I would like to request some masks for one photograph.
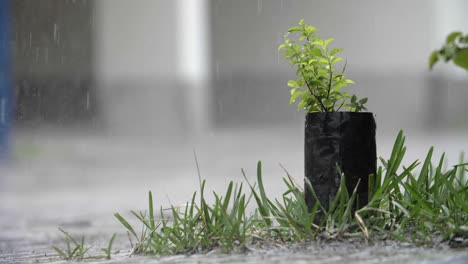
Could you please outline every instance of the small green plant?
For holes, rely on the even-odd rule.
[[[451,32],[446,38],[445,44],[438,50],[432,52],[429,58],[429,67],[432,71],[433,66],[440,60],[442,60],[445,62],[453,61],[455,65],[456,65],[468,71],[468,34],[464,34],[461,32]]]
[[[149,218],[144,212],[131,212],[143,225],[141,236],[137,235],[133,226],[129,224],[127,220],[117,213],[115,215],[118,220],[137,241],[132,252],[137,253],[156,255],[183,254],[208,251],[215,248],[219,248],[228,253],[235,249],[242,249],[246,244],[248,237],[248,231],[252,223],[251,218],[247,216],[245,210],[249,200],[242,191],[242,185],[236,187],[231,181],[224,197],[220,196],[214,192],[215,204],[210,206],[206,201],[204,193],[205,187],[205,181],[200,182],[200,204],[196,203],[196,193],[192,196],[192,201],[183,206],[171,208],[164,210],[160,208],[160,219],[156,221],[154,215],[153,201],[151,191],[148,198],[149,208]],[[166,210],[171,216],[166,217]]]
[[[107,248],[101,248],[101,250],[105,255],[100,257],[102,258],[109,259],[107,260],[111,259],[112,249],[114,240],[115,240],[116,235],[115,232],[109,241]]]
[[[443,241],[450,241],[457,237],[468,238],[468,183],[465,174],[468,170],[462,153],[459,163],[447,171],[444,167],[445,153],[441,156],[437,164],[432,163],[433,148],[431,147],[418,173],[414,170],[421,164],[418,160],[406,167],[400,165],[407,149],[404,145],[405,139],[401,131],[395,142],[391,156],[389,160],[380,159],[384,167],[379,167],[376,177],[370,177],[369,182],[369,201],[368,205],[356,212],[363,232],[368,234],[368,227],[377,233],[389,235],[397,239],[411,241],[418,244],[428,244],[435,243],[434,238]]]
[[[279,51],[283,50],[282,57],[288,59],[291,65],[296,67],[296,75],[300,78],[288,81],[291,96],[290,101],[291,104],[300,98],[300,100],[297,106],[299,110],[303,109],[307,112],[331,112],[338,111],[343,107],[349,111],[358,112],[367,109],[363,106],[367,101],[367,97],[359,100],[355,95],[351,96],[347,92],[343,92],[342,88],[355,83],[351,80],[346,78],[344,72],[346,68],[346,62],[340,72],[335,71],[335,67],[338,62],[343,61],[341,57],[335,56],[343,50],[340,48],[329,49],[329,44],[333,42],[333,38],[323,39],[316,34],[317,29],[311,25],[305,24],[302,18],[297,26],[290,28],[284,38],[284,42],[278,48]],[[293,39],[292,36],[298,36]]]
[[[59,256],[65,260],[81,260],[85,258],[85,255],[91,247],[85,247],[84,240],[84,235],[79,242],[67,232],[60,228],[58,229],[64,234],[64,238],[66,246],[66,248],[62,249],[54,245],[52,247],[59,255]]]
[[[139,236],[131,224],[129,224],[127,220],[119,214],[115,213],[114,215],[118,220],[127,230],[128,237],[131,244],[133,248],[132,253],[148,253],[147,246],[147,239],[155,232],[156,228],[156,222],[154,216],[154,211],[152,194],[153,193],[149,192],[149,198],[148,196],[149,204],[149,213],[151,217],[147,218],[145,213],[141,212],[138,213],[134,211],[130,211],[134,216],[142,222],[143,227],[140,235]],[[131,241],[133,236],[136,240],[135,244]]]
[[[83,235],[79,241],[72,236],[67,232],[60,228],[57,228],[63,233],[66,246],[67,247],[62,249],[55,245],[52,245],[52,248],[58,253],[59,257],[65,260],[73,260],[96,259],[111,259],[112,249],[113,243],[117,234],[114,234],[109,241],[107,248],[102,248],[101,251],[106,255],[87,255],[88,251],[92,248],[92,246],[86,247],[85,244],[85,239]]]

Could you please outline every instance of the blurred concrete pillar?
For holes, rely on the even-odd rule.
[[[137,1],[121,0],[101,0],[95,1],[96,9],[95,48],[96,70],[96,80],[98,91],[102,122],[106,134],[110,136],[125,137],[130,139],[155,140],[169,143],[174,137],[182,136],[185,127],[184,112],[186,106],[177,83],[176,53],[177,55],[175,22],[176,18],[176,5],[175,1],[159,0],[141,0]]]
[[[209,0],[177,0],[177,74],[183,88],[185,101],[187,110],[189,127],[195,135],[200,134],[208,130],[212,127],[212,119],[211,106],[212,102],[210,64],[211,59],[210,56],[210,23]]]
[[[10,36],[10,0],[2,0],[0,3],[0,160],[3,160],[9,157],[9,140],[11,124],[11,110],[12,100],[11,83]]]

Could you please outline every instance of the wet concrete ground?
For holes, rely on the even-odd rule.
[[[114,263],[256,263],[260,262],[277,263],[291,262],[298,263],[400,263],[468,263],[468,253],[466,249],[450,249],[445,246],[425,248],[383,242],[367,243],[334,242],[330,243],[317,242],[291,249],[257,250],[243,254],[223,255],[215,251],[207,255],[162,257],[127,257],[130,246],[124,230],[113,216],[114,211],[128,216],[131,209],[144,210],[147,204],[147,191],[152,190],[156,204],[164,207],[186,202],[197,188],[198,180],[193,154],[195,147],[203,179],[207,179],[207,190],[223,191],[230,180],[241,182],[240,168],[244,168],[249,179],[254,180],[257,160],[262,160],[267,191],[271,195],[280,195],[284,189],[280,178],[285,175],[277,163],[283,164],[292,175],[301,175],[303,164],[301,131],[271,130],[219,131],[195,140],[191,139],[159,141],[109,138],[97,135],[34,133],[18,133],[15,141],[16,153],[13,161],[0,167],[0,263],[25,263],[62,262],[51,248],[51,244],[64,246],[58,226],[77,236],[85,235],[87,244],[95,246],[90,250],[94,254],[106,245],[113,233],[118,233],[114,248],[121,251],[109,262]],[[464,135],[447,133],[435,135],[419,134],[408,135],[408,162],[425,154],[431,143],[436,146],[436,153],[447,151],[450,164],[457,162],[460,151],[468,150],[468,141]],[[387,157],[394,139],[394,135],[378,137],[380,156]]]

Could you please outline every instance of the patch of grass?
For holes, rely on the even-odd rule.
[[[367,227],[381,233],[389,234],[396,238],[422,244],[432,243],[434,238],[440,238],[445,241],[460,237],[468,238],[468,181],[464,178],[468,167],[468,163],[464,163],[462,154],[460,163],[446,170],[444,162],[445,154],[441,156],[437,164],[432,164],[433,148],[431,147],[418,173],[415,169],[421,164],[417,160],[407,167],[400,165],[406,150],[404,146],[405,138],[401,131],[395,143],[391,158],[387,161],[381,160],[383,165],[373,180],[374,187],[369,204],[357,212],[358,216],[365,219],[366,223],[363,229],[367,231]]]
[[[227,252],[245,245],[248,235],[248,231],[252,222],[252,216],[248,217],[245,210],[249,200],[244,193],[242,184],[236,185],[231,181],[223,197],[214,192],[215,204],[209,205],[205,199],[205,181],[200,178],[200,191],[199,204],[196,203],[197,193],[194,193],[191,201],[185,205],[177,207],[173,206],[166,210],[160,209],[160,220],[155,219],[152,192],[148,193],[148,216],[143,212],[130,211],[142,224],[142,231],[139,236],[126,219],[116,212],[115,216],[118,220],[127,230],[133,249],[132,253],[155,254],[180,254],[207,251],[218,247]],[[131,241],[135,239],[135,244]]]
[[[290,175],[286,171],[288,178],[282,178],[287,188],[280,199],[271,200],[267,196],[264,189],[261,174],[261,164],[259,161],[258,166],[258,174],[257,178],[259,185],[258,192],[253,186],[249,184],[258,206],[258,210],[263,220],[263,224],[266,228],[262,235],[283,241],[303,241],[320,237],[330,238],[345,237],[349,237],[360,235],[357,229],[358,225],[353,223],[352,212],[352,208],[356,201],[357,186],[351,195],[347,191],[344,174],[341,174],[341,182],[337,193],[328,211],[320,203],[316,203],[310,211],[306,204],[303,190]],[[311,184],[306,178],[306,188],[310,189],[312,194],[316,196]]]
[[[115,240],[116,234],[114,233],[109,241],[108,246],[105,248],[101,248],[101,251],[106,255],[100,256],[97,257],[101,258],[110,260],[111,258],[112,252],[112,248],[114,240]],[[117,253],[116,251],[115,253]]]
[[[85,256],[86,252],[92,247],[85,247],[84,241],[84,237],[82,237],[79,241],[72,236],[67,232],[59,228],[59,230],[63,233],[66,246],[66,248],[62,249],[54,245],[52,247],[59,255],[62,258],[66,260],[80,260],[85,258]]]
[[[111,259],[113,243],[117,234],[114,234],[109,241],[107,248],[102,248],[101,251],[106,255],[91,255],[87,254],[92,247],[93,246],[85,246],[85,239],[83,235],[80,239],[76,239],[69,233],[60,228],[58,228],[63,234],[66,247],[64,248],[60,248],[56,245],[52,245],[52,248],[56,251],[60,258],[67,260],[76,260],[78,261],[88,259]]]
[[[447,169],[442,155],[436,164],[432,164],[433,148],[430,149],[422,164],[418,160],[405,167],[401,164],[406,151],[405,138],[400,131],[395,143],[389,160],[380,159],[382,164],[378,169],[376,175],[369,175],[369,203],[357,211],[357,187],[350,193],[345,186],[346,177],[341,172],[341,184],[327,211],[319,202],[312,208],[307,208],[303,189],[285,169],[286,175],[283,179],[286,189],[280,198],[273,199],[268,196],[263,183],[261,161],[257,166],[257,184],[251,184],[242,170],[250,192],[245,194],[242,184],[238,185],[230,182],[223,196],[213,192],[214,204],[207,204],[205,197],[205,181],[201,179],[198,164],[197,168],[200,180],[199,196],[195,191],[190,202],[183,206],[160,209],[159,219],[155,218],[152,193],[148,195],[148,212],[131,212],[142,224],[142,231],[138,235],[133,226],[117,212],[115,216],[123,226],[127,229],[134,253],[157,255],[203,253],[219,247],[223,252],[242,251],[259,242],[292,243],[317,239],[328,239],[354,237],[369,239],[390,238],[422,244],[428,244],[460,238],[468,239],[468,182],[465,177],[468,165],[462,158],[459,164]],[[256,208],[251,214],[245,210],[252,197],[255,202]],[[306,178],[306,187],[315,195],[313,187]]]
[[[149,208],[147,217],[145,212],[131,212],[141,222],[143,227],[140,235],[136,234],[132,225],[118,213],[114,215],[119,221],[126,228],[133,246],[133,253],[154,254],[183,254],[208,251],[219,247],[225,252],[229,252],[246,244],[250,227],[253,223],[252,216],[248,217],[245,210],[249,200],[243,191],[242,185],[235,185],[231,181],[224,196],[213,193],[215,200],[214,205],[209,205],[205,199],[205,181],[201,181],[200,202],[196,204],[197,193],[194,193],[192,200],[184,206],[172,207],[165,210],[160,208],[160,220],[155,220],[152,194],[150,191],[148,197]]]

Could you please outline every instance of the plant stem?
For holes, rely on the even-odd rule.
[[[347,60],[346,58],[345,63],[342,70],[342,74],[344,74],[347,64]],[[344,104],[344,101],[340,106],[336,111],[339,111]],[[334,101],[333,105],[333,109],[335,109],[336,101]],[[341,78],[343,78],[342,76]]]
[[[301,68],[301,73],[302,77],[304,80],[308,89],[312,96],[314,96],[320,104],[323,111],[326,112],[327,112],[328,109],[326,108],[322,102],[322,101],[318,96],[314,94],[312,89],[307,81],[307,79],[305,77],[303,70],[303,68]]]
[[[336,111],[339,111],[345,103],[344,100],[341,105],[340,105]],[[334,105],[335,105],[335,104],[334,103]],[[334,107],[334,106],[333,105],[333,107]]]
[[[329,67],[329,81],[327,95],[327,100],[329,100],[330,93],[332,85],[333,75],[333,71],[331,61],[329,56],[327,56],[328,63]],[[333,112],[334,110],[334,106],[333,104],[331,111],[329,112]],[[327,53],[328,53],[326,49],[325,51]]]

